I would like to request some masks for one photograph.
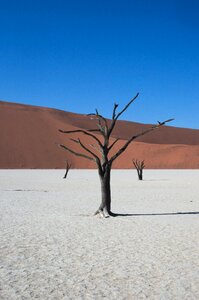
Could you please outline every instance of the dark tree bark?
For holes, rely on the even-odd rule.
[[[63,179],[66,179],[69,171],[71,169],[72,165],[73,164],[69,163],[66,159],[66,171],[64,176]]]
[[[74,150],[62,144],[58,145],[62,148],[71,153],[75,155],[95,162],[97,166],[101,184],[101,203],[98,209],[95,214],[98,214],[104,217],[114,216],[111,210],[111,190],[110,183],[112,163],[121,155],[134,140],[162,126],[166,123],[171,121],[174,119],[170,119],[163,122],[159,122],[151,127],[135,135],[125,142],[123,146],[110,157],[110,150],[112,149],[119,139],[115,139],[115,140],[110,146],[110,138],[114,128],[118,119],[127,109],[135,100],[139,94],[138,94],[118,113],[116,113],[119,104],[114,104],[112,115],[112,119],[110,122],[96,111],[96,113],[88,114],[92,119],[96,119],[97,123],[97,128],[86,130],[81,129],[69,131],[59,130],[59,132],[66,134],[72,134],[81,133],[90,137],[95,143],[95,144],[84,145],[84,144],[79,138],[75,139],[70,139],[75,143],[79,144],[79,145],[84,151],[84,153],[74,151]],[[97,156],[96,152],[101,153]]]
[[[139,180],[143,180],[143,170],[145,167],[144,160],[141,161],[137,160],[133,160],[133,163],[137,171],[138,177]]]
[[[98,213],[105,217],[111,215],[111,190],[110,181],[111,169],[108,165],[103,175],[99,173],[101,185],[101,203],[98,210],[96,212],[97,215]]]

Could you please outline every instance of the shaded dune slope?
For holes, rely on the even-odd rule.
[[[0,168],[64,168],[66,159],[70,160],[74,168],[95,168],[95,164],[91,161],[74,156],[58,147],[57,144],[62,143],[75,150],[82,152],[78,145],[74,144],[69,138],[74,136],[65,135],[58,132],[59,128],[66,130],[85,129],[96,128],[96,121],[91,119],[87,116],[66,112],[60,110],[31,106],[0,101],[0,126],[1,130],[0,139]],[[132,158],[144,159],[148,168],[199,168],[199,130],[188,129],[165,126],[147,135],[140,138],[129,146],[128,150],[121,155],[119,159],[115,161],[114,168],[133,168]],[[117,125],[113,133],[112,141],[118,136],[121,140],[115,145],[114,150],[119,149],[129,137],[141,131],[150,125],[124,121],[118,121]],[[92,142],[89,138],[80,134],[76,134],[83,142],[91,144]]]

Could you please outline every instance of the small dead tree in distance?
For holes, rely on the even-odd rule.
[[[117,107],[118,109],[118,104],[114,104],[112,115],[112,119],[110,123],[108,122],[106,118],[99,114],[97,109],[95,113],[88,114],[88,116],[96,119],[97,123],[97,128],[86,130],[81,129],[75,130],[66,131],[59,129],[59,132],[66,134],[71,134],[81,133],[88,136],[93,139],[96,143],[96,145],[85,145],[79,138],[75,139],[70,139],[75,143],[79,144],[81,147],[87,154],[75,151],[65,145],[61,144],[59,146],[69,152],[75,155],[95,162],[96,163],[101,184],[101,203],[95,215],[99,214],[104,217],[115,216],[115,215],[111,210],[111,193],[110,178],[112,165],[115,160],[122,154],[133,141],[142,136],[162,126],[166,123],[172,121],[173,119],[166,120],[155,125],[134,135],[126,141],[122,147],[114,154],[110,158],[109,155],[110,151],[114,146],[118,142],[119,138],[115,139],[110,145],[110,138],[114,128],[118,119],[128,108],[135,100],[138,97],[139,93],[118,113],[116,113]],[[91,147],[91,146],[101,154],[97,156]],[[100,140],[99,137],[92,133],[97,133],[101,135],[103,141]]]
[[[138,177],[139,180],[143,180],[143,170],[145,167],[144,160],[140,161],[136,159],[137,160],[133,159],[133,163],[137,171]]]
[[[66,179],[69,171],[71,169],[72,165],[67,159],[66,162],[66,171],[64,176],[63,179]]]

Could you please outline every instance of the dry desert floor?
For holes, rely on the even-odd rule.
[[[113,212],[125,214],[117,217],[104,219],[92,216],[100,202],[100,186],[96,170],[70,170],[67,180],[63,180],[64,170],[0,170],[0,299],[6,300],[19,299],[67,299],[120,300],[124,299],[183,300],[199,299],[199,170],[145,170],[143,182],[138,181],[135,170],[112,170],[112,208]]]

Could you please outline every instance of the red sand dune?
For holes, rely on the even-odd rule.
[[[95,168],[95,164],[88,160],[74,156],[67,152],[57,146],[58,143],[63,143],[69,147],[77,151],[82,151],[77,144],[73,143],[69,138],[74,137],[74,135],[66,135],[58,132],[59,128],[65,130],[96,128],[96,121],[86,116],[53,109],[31,106],[0,101],[0,126],[1,130],[0,141],[0,168],[64,168],[66,159],[71,160],[73,168]],[[173,126],[165,126],[140,138],[131,144],[126,152],[125,152],[115,161],[114,168],[133,168],[132,158],[144,159],[148,168],[199,168],[199,130],[171,127]],[[124,121],[118,121],[117,125],[113,133],[113,138],[118,137],[122,139],[116,144],[114,149],[116,150],[132,135],[141,131],[150,125]],[[81,137],[82,141],[91,143],[88,137],[76,134],[76,137]]]

